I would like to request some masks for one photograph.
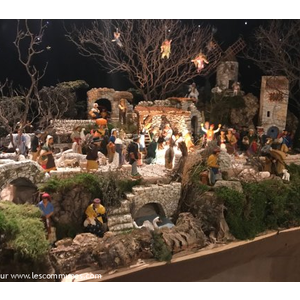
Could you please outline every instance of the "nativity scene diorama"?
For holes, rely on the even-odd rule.
[[[126,73],[125,65],[129,60],[138,70],[131,78],[135,83],[134,88],[121,90],[101,85],[92,88],[84,81],[63,82],[54,87],[42,89],[34,104],[39,108],[40,123],[18,119],[14,127],[6,126],[0,149],[0,213],[3,201],[9,201],[19,205],[29,202],[37,206],[40,212],[47,245],[51,245],[49,252],[56,272],[70,273],[96,265],[109,273],[113,269],[141,265],[142,258],[170,261],[170,257],[182,251],[203,248],[211,244],[213,248],[232,241],[242,233],[234,231],[235,225],[232,214],[226,211],[234,209],[227,197],[228,188],[238,200],[244,201],[243,188],[249,187],[248,193],[253,192],[250,185],[273,181],[282,187],[291,184],[294,175],[289,166],[293,164],[299,164],[300,156],[294,146],[297,121],[289,113],[289,79],[285,76],[261,76],[260,99],[247,91],[240,76],[237,55],[247,46],[241,37],[224,51],[214,38],[210,28],[202,38],[204,42],[193,47],[196,39],[187,46],[188,55],[180,57],[179,37],[167,25],[149,40],[155,40],[154,46],[148,44],[147,36],[133,42],[140,47],[130,57],[128,53],[129,36],[136,27],[131,27],[124,21],[128,26],[110,25],[107,29],[101,55],[121,59],[114,66],[116,71]],[[0,123],[5,119],[0,101]],[[243,238],[253,238],[245,228]],[[161,259],[161,252],[166,252],[168,258]],[[99,38],[104,36],[104,30],[97,34]],[[138,52],[146,49],[145,53],[139,57]],[[92,254],[87,257],[85,246]],[[162,244],[166,246],[165,250],[158,249]],[[145,57],[153,59],[148,62]]]

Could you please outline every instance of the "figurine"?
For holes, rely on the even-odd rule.
[[[101,117],[100,115],[100,111],[98,107],[98,105],[96,102],[93,104],[93,108],[89,111],[89,114],[91,118],[96,120],[97,119]]]
[[[214,124],[210,124],[209,129],[205,129],[203,126],[203,122],[201,125],[201,130],[206,133],[206,139],[207,143],[212,141],[214,138],[215,133],[219,132],[222,125],[220,124],[218,125],[218,129],[214,130],[213,131],[214,127]]]
[[[127,113],[126,99],[122,99],[124,98],[120,99],[119,106],[118,104],[119,112],[119,120],[120,124],[126,124],[126,111]]]
[[[119,47],[123,47],[123,45],[120,40],[120,32],[118,31],[118,27],[115,33],[114,31],[114,40],[113,38],[112,42],[116,42]]]
[[[197,72],[199,73],[204,67],[204,63],[208,64],[209,63],[206,57],[203,53],[200,52],[196,58],[190,61],[193,62],[196,68],[197,68]]]
[[[234,82],[232,86],[233,91],[233,95],[236,96],[239,94],[240,90],[240,83],[238,82]]]
[[[194,98],[196,101],[197,103],[198,99],[199,93],[196,87],[196,85],[197,84],[193,83],[189,86],[189,88],[188,92],[189,90],[188,98]]]
[[[168,40],[166,39],[162,44],[160,48],[161,48],[161,52],[162,54],[161,58],[164,59],[166,57],[168,60],[171,52],[171,44],[172,40]]]
[[[284,169],[282,170],[283,174],[282,179],[288,181],[290,181],[290,175],[287,169]]]

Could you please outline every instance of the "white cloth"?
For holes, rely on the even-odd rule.
[[[156,164],[159,165],[163,165],[164,167],[165,163],[165,156],[166,148],[162,148],[164,149],[157,149],[156,152]]]

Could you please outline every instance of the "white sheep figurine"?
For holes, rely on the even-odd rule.
[[[287,169],[283,169],[283,174],[282,179],[286,181],[290,181],[290,174],[289,174]]]

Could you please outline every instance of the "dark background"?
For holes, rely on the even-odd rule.
[[[45,48],[50,45],[51,50],[45,50],[37,59],[36,64],[41,69],[48,61],[48,65],[45,77],[41,80],[40,85],[45,86],[55,85],[60,82],[83,79],[89,84],[90,88],[97,87],[109,87],[118,90],[125,90],[132,87],[124,76],[116,74],[107,74],[93,59],[84,57],[79,55],[76,46],[67,40],[65,36],[65,27],[69,28],[73,24],[80,26],[84,24],[89,24],[92,20],[53,20],[49,19],[44,21],[48,23],[41,45]],[[18,60],[16,48],[13,43],[16,35],[17,20],[0,20],[0,81],[2,82],[7,78],[13,81],[15,85],[28,85],[28,76],[25,71],[24,68]],[[181,20],[184,22],[193,22],[200,25],[212,25],[216,30],[214,37],[221,46],[224,51],[240,37],[241,35],[249,46],[255,30],[258,26],[266,24],[267,20]],[[237,57],[239,64],[239,80],[242,85],[242,89],[247,92],[251,92],[259,97],[260,79],[262,74],[258,68],[250,61],[243,58],[243,54],[239,53]],[[199,87],[205,85],[205,80],[199,76],[195,80]],[[212,87],[215,85],[215,74],[208,79]],[[39,22],[34,20],[33,24],[38,28]]]

